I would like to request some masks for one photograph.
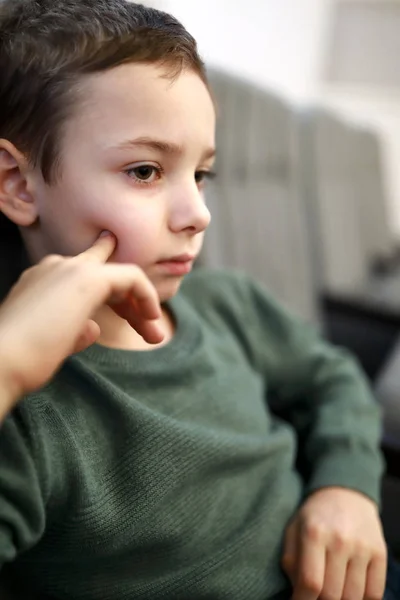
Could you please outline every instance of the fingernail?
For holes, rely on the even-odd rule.
[[[110,231],[103,231],[100,236],[100,238],[110,236],[112,235]]]

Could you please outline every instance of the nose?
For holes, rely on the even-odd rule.
[[[169,227],[172,232],[177,233],[185,231],[194,235],[200,233],[204,232],[210,223],[211,219],[210,212],[205,203],[204,195],[199,189],[195,182],[184,188],[176,189],[171,191],[171,198],[169,216]]]

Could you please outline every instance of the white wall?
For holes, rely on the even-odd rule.
[[[202,54],[208,63],[238,73],[267,87],[271,87],[294,100],[302,100],[310,97],[314,91],[317,73],[320,67],[321,53],[318,51],[324,38],[331,0],[155,0],[151,3],[170,12],[180,19],[197,40]]]

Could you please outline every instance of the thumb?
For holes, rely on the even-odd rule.
[[[101,332],[98,324],[94,320],[89,320],[86,324],[74,347],[73,354],[81,352],[85,350],[96,342],[99,337]]]

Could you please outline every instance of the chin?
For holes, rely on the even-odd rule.
[[[183,281],[183,278],[171,278],[170,280],[164,281],[157,284],[156,287],[159,297],[161,303],[164,303],[173,298],[179,291]]]

